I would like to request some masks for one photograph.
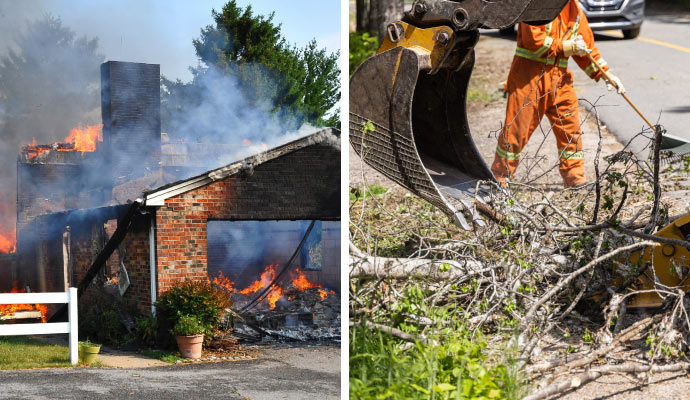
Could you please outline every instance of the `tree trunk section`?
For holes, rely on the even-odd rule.
[[[382,43],[385,35],[386,35],[386,28],[389,23],[402,19],[404,8],[404,0],[370,0],[370,7],[369,20],[372,30],[376,31],[378,35],[379,43]]]
[[[370,30],[369,21],[368,17],[369,17],[370,8],[367,0],[356,0],[356,32],[366,32]]]

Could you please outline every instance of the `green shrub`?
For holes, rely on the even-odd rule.
[[[362,325],[356,325],[350,329],[350,368],[349,387],[350,399],[369,398],[404,399],[425,399],[429,398],[446,399],[456,398],[473,399],[520,398],[514,394],[520,387],[507,365],[491,365],[484,356],[485,342],[470,340],[471,334],[465,331],[450,335],[439,340],[439,344],[431,345],[417,342],[408,351],[401,340]]]
[[[171,334],[178,336],[189,336],[198,335],[204,333],[206,329],[196,318],[190,315],[181,315],[171,331]]]
[[[203,329],[206,343],[211,340],[215,329],[218,325],[225,309],[231,307],[232,303],[226,292],[207,281],[187,281],[174,286],[160,296],[156,302],[157,328],[157,345],[164,348],[173,348],[175,344],[174,338],[170,332],[183,314],[191,316],[197,320]]]
[[[137,335],[141,342],[146,345],[150,347],[154,345],[156,336],[157,328],[157,320],[155,316],[151,315],[135,318],[135,326]]]
[[[79,335],[82,338],[91,338],[101,343],[108,345],[121,346],[132,342],[134,338],[123,324],[121,320],[117,305],[114,302],[107,294],[94,290],[89,290],[84,300],[80,300],[78,307]]]
[[[349,39],[349,71],[350,77],[354,73],[358,66],[365,60],[376,53],[378,47],[378,38],[374,36],[373,37],[368,33],[359,33],[355,32],[350,34]]]

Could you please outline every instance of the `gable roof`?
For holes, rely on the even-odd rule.
[[[250,169],[285,155],[313,145],[322,144],[340,147],[340,131],[333,128],[326,128],[302,138],[268,150],[229,164],[223,167],[209,171],[193,177],[168,184],[144,193],[144,206],[163,206],[166,199],[182,194],[236,174],[243,170]]]

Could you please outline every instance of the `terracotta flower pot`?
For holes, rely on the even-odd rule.
[[[203,339],[205,335],[201,334],[200,335],[184,336],[176,336],[176,339],[180,353],[182,358],[189,358],[193,359],[202,357],[201,356]]]

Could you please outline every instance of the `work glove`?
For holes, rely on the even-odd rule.
[[[615,87],[610,81],[606,80],[607,89],[610,91],[616,87],[617,87],[617,90],[618,94],[622,94],[626,92],[626,91],[620,79],[615,75],[608,71],[608,75],[612,82],[615,83]]]
[[[586,43],[581,35],[577,35],[574,39],[568,40],[563,41],[563,51],[565,57],[570,57],[574,55],[583,55],[591,51],[587,47]]]

